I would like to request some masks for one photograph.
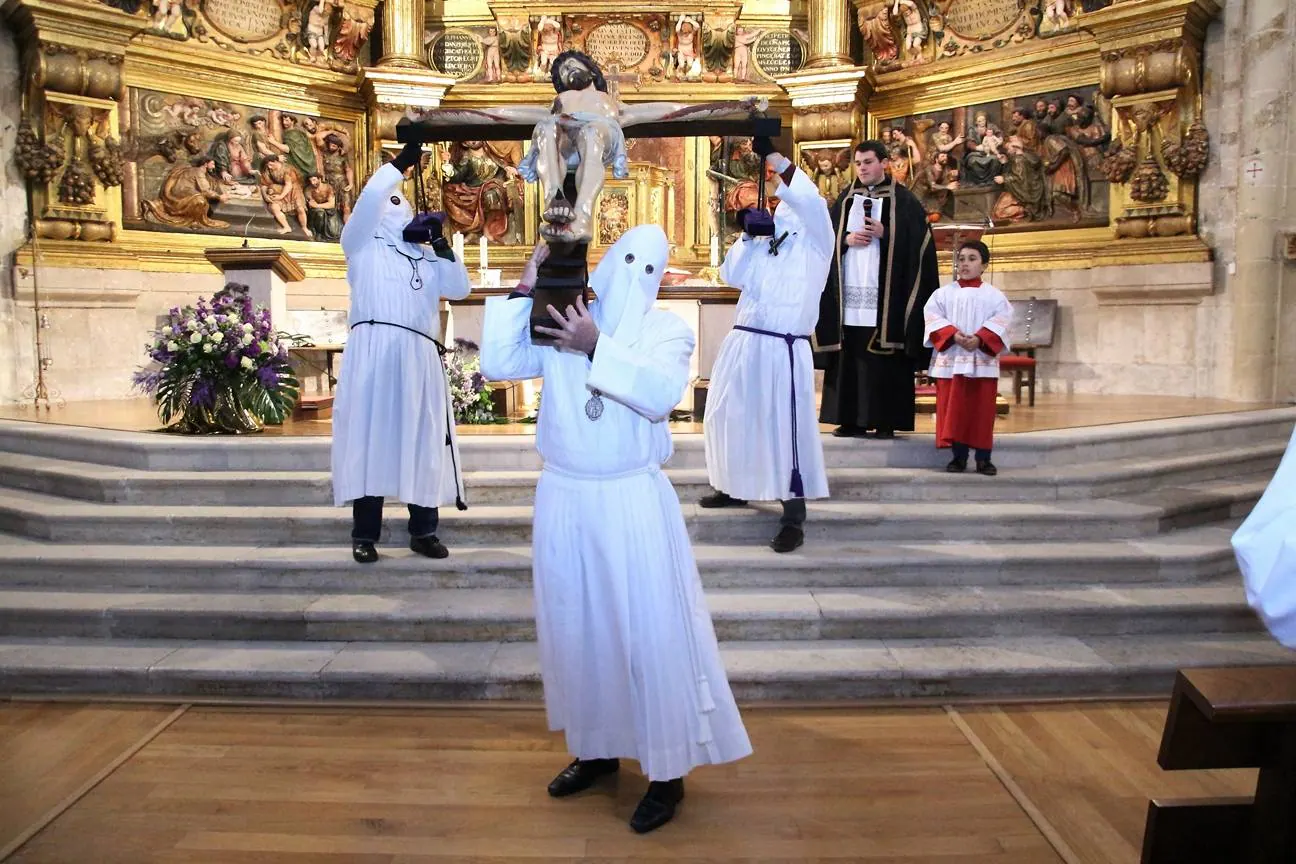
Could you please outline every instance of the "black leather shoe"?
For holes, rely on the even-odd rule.
[[[684,787],[682,777],[668,781],[650,782],[648,790],[637,807],[629,822],[630,826],[636,833],[643,834],[659,828],[669,822],[674,816],[678,805],[684,798]]]
[[[449,551],[435,536],[431,536],[411,539],[409,548],[416,553],[435,559],[443,559],[448,557]]]
[[[855,426],[843,425],[833,430],[832,435],[836,437],[845,438],[865,437],[865,430]]]
[[[961,473],[965,471],[967,467],[967,462],[966,458],[953,458],[948,464],[945,470],[950,473]]]
[[[785,553],[793,551],[804,544],[804,533],[802,528],[788,525],[783,527],[770,544],[771,548],[778,553]]]
[[[574,761],[554,778],[548,786],[549,795],[556,798],[565,797],[586,790],[602,777],[615,774],[619,769],[619,759],[578,760]]]
[[[992,462],[988,460],[977,461],[976,466],[977,473],[987,476],[997,476],[997,469]]]
[[[706,509],[714,509],[730,507],[740,507],[749,504],[746,500],[734,498],[723,492],[716,492],[700,499],[699,506]]]
[[[375,547],[374,543],[367,541],[353,541],[353,557],[356,562],[361,563],[372,563],[377,561],[379,557]]]
[[[880,440],[891,440],[895,438],[895,433],[893,430],[885,429],[878,429],[877,431],[869,436]]]

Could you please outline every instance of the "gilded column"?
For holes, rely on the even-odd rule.
[[[384,0],[382,17],[383,53],[376,64],[380,67],[428,68],[422,49],[425,21],[425,11],[424,0]]]
[[[848,0],[809,0],[808,7],[809,31],[810,42],[806,68],[821,68],[854,65],[850,53],[850,17]]]

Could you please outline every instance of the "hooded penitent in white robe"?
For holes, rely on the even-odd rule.
[[[1294,432],[1279,467],[1258,503],[1232,537],[1232,544],[1243,579],[1248,602],[1258,614],[1271,634],[1286,647],[1296,649],[1296,432]]]
[[[638,760],[651,781],[683,777],[694,766],[739,760],[752,749],[727,682],[677,494],[661,469],[673,451],[667,420],[687,385],[694,335],[678,316],[652,308],[667,260],[668,241],[659,226],[645,225],[630,230],[607,251],[589,280],[598,298],[590,311],[601,332],[593,357],[530,344],[531,298],[488,298],[481,352],[483,373],[491,380],[544,378],[536,442],[545,466],[536,491],[533,539],[535,609],[549,728],[564,731],[570,752],[580,759],[629,758]]]
[[[745,500],[785,500],[793,498],[824,498],[829,494],[815,401],[813,357],[809,337],[814,331],[835,242],[827,207],[814,183],[798,168],[790,184],[778,183],[774,238],[741,236],[730,249],[720,273],[724,281],[741,291],[734,327],[720,348],[710,382],[704,422],[706,460],[710,484],[718,491]],[[777,255],[771,252],[771,241],[786,236],[777,246]]]
[[[471,289],[464,264],[438,258],[430,247],[404,242],[402,232],[414,215],[401,190],[402,173],[389,163],[378,170],[361,191],[341,235],[341,245],[347,260],[350,289],[350,330],[342,360],[333,412],[332,474],[335,503],[339,505],[363,496],[390,496],[406,503],[430,507],[463,500],[452,408],[444,367],[438,352],[440,300],[466,297]]]

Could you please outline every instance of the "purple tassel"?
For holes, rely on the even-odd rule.
[[[804,498],[804,486],[800,470],[797,467],[792,470],[790,489],[791,495],[795,498]]]

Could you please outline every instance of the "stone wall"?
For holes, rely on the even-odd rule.
[[[26,215],[25,186],[10,157],[13,152],[21,108],[20,101],[18,54],[12,33],[0,24],[0,155],[0,233],[0,404],[15,401],[30,382],[33,369],[32,333],[30,316],[25,316],[20,326],[13,281],[14,252],[23,242]]]

